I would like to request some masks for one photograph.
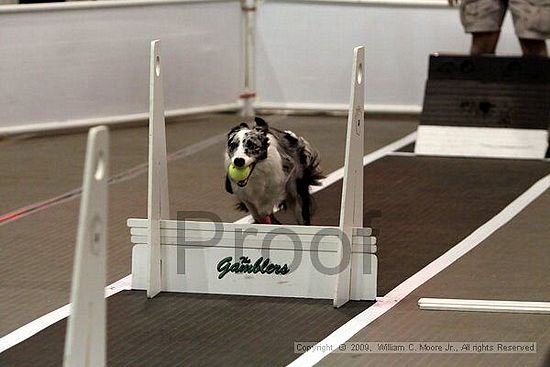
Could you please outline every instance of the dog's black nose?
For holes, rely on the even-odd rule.
[[[245,160],[242,158],[235,158],[233,164],[237,167],[243,167],[245,163]]]

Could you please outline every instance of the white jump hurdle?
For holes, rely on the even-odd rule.
[[[149,144],[148,219],[128,219],[133,246],[132,271],[132,289],[147,290],[148,297],[153,297],[161,291],[310,298],[333,299],[334,307],[340,307],[349,300],[374,300],[376,296],[377,272],[376,241],[369,228],[362,228],[363,214],[364,93],[364,47],[357,47],[354,51],[350,106],[348,120],[345,165],[340,221],[339,226],[282,226],[169,220],[166,148],[163,108],[161,59],[158,40],[151,43],[151,83]]]
[[[109,168],[109,135],[106,127],[96,127],[89,130],[83,182],[83,188],[80,211],[71,293],[71,311],[68,321],[65,344],[64,357],[64,367],[70,367],[76,366],[83,367],[101,367],[106,365],[106,311],[105,298],[106,264],[107,208],[107,183]]]

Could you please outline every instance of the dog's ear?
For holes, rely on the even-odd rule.
[[[228,136],[229,137],[235,133],[236,132],[244,128],[250,129],[249,128],[249,127],[246,123],[242,122],[237,126],[234,127],[229,131]]]
[[[225,184],[225,189],[228,193],[233,194],[233,192],[229,177],[227,176],[229,175],[226,175]]]
[[[255,117],[255,128],[259,130],[268,130],[269,127],[266,121],[263,119],[259,117]]]

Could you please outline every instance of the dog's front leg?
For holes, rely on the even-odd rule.
[[[263,218],[259,213],[256,207],[249,202],[247,201],[243,201],[244,204],[247,208],[254,220],[254,223],[262,223],[261,220]]]

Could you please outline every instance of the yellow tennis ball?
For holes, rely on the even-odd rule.
[[[249,175],[251,171],[250,166],[244,167],[237,167],[232,164],[229,167],[228,172],[229,176],[233,181],[238,182],[242,181],[248,178]]]

